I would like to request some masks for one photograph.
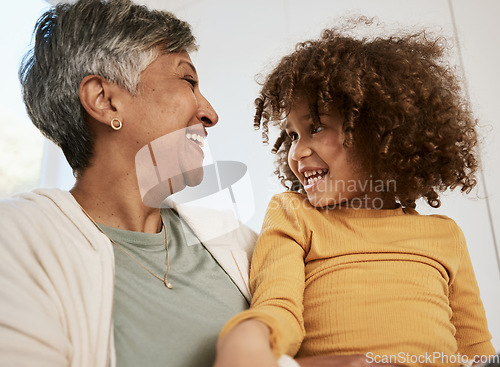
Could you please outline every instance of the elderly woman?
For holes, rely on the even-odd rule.
[[[199,244],[187,246],[185,242],[197,237],[195,232],[186,233],[175,210],[144,205],[135,165],[140,149],[158,141],[168,147],[167,151],[155,150],[156,158],[167,162],[170,170],[169,189],[163,196],[201,182],[203,153],[199,146],[207,134],[206,129],[217,124],[218,116],[199,88],[197,73],[188,53],[196,47],[189,25],[166,12],[152,11],[125,0],[108,1],[82,0],[73,5],[61,4],[45,13],[36,25],[36,41],[33,51],[24,59],[20,72],[24,100],[32,121],[46,136],[61,147],[76,176],[76,184],[70,193],[54,189],[37,190],[2,202],[0,240],[0,366],[73,366],[209,366],[213,364],[217,334],[230,316],[248,307],[248,291],[237,288],[242,281],[229,278],[236,257],[228,255],[229,265],[220,255],[217,262],[206,247]],[[234,236],[243,244],[253,245],[254,233],[242,227]]]
[[[53,189],[41,189],[5,200],[0,205],[0,366],[183,366],[211,366],[215,358],[216,338],[222,326],[232,316],[248,307],[249,297],[247,285],[248,262],[255,240],[255,234],[243,226],[209,244],[200,242],[207,224],[190,220],[188,227],[181,212],[168,208],[160,209],[162,200],[186,187],[198,185],[202,179],[203,141],[209,128],[217,123],[219,117],[200,91],[197,73],[188,53],[197,47],[189,25],[166,12],[152,11],[125,0],[81,0],[72,5],[59,5],[43,14],[36,27],[36,44],[21,65],[20,77],[28,113],[41,132],[61,147],[76,176],[76,184],[70,192]],[[333,357],[301,360],[303,366],[332,361]],[[282,356],[280,365],[298,365],[292,359]],[[338,360],[342,365],[347,357]]]

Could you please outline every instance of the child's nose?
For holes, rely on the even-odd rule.
[[[311,155],[312,154],[312,150],[307,142],[299,139],[292,147],[291,152],[292,157],[295,161],[299,161]]]

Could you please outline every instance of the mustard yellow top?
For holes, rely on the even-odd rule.
[[[463,233],[453,220],[439,215],[424,216],[411,209],[377,210],[347,208],[343,207],[318,209],[312,207],[304,195],[288,192],[274,196],[270,202],[252,260],[250,282],[253,298],[251,308],[233,317],[222,330],[221,336],[245,319],[257,319],[268,325],[271,331],[271,344],[276,355],[307,356],[333,354],[365,354],[374,361],[388,361],[414,365],[438,366],[455,365],[457,354],[470,356],[494,354],[484,310]]]

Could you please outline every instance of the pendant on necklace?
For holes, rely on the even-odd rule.
[[[170,282],[166,282],[164,283],[165,285],[168,289],[172,289],[173,287],[173,286]]]

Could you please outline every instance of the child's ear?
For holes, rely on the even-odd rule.
[[[98,75],[88,75],[82,79],[79,89],[79,96],[82,106],[93,119],[104,124],[109,125],[111,120],[122,117],[120,114],[121,99],[123,98],[126,91],[115,84]]]

